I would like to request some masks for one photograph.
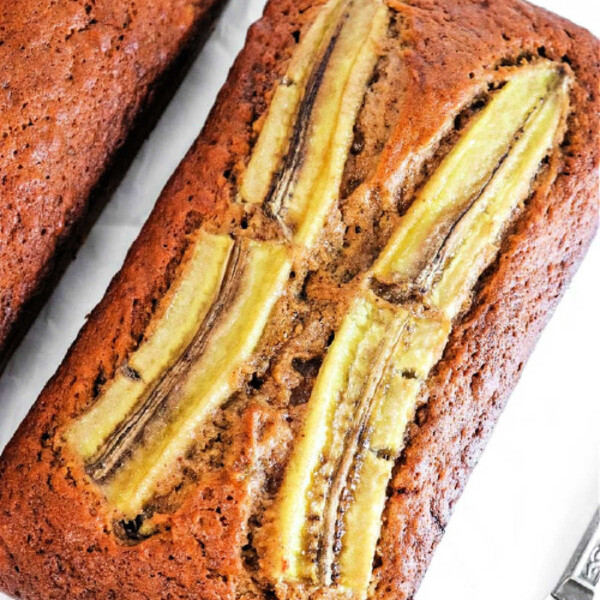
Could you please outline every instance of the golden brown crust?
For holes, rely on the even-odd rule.
[[[149,598],[256,598],[257,589],[248,584],[247,527],[257,489],[251,474],[266,451],[269,424],[277,429],[278,413],[249,402],[238,421],[223,468],[193,490],[174,513],[161,515],[165,526],[160,534],[130,547],[117,541],[112,531],[111,517],[98,493],[55,437],[55,432],[91,404],[97,387],[110,376],[143,334],[154,306],[167,289],[190,233],[200,223],[226,214],[238,174],[256,137],[252,123],[265,112],[273,84],[282,72],[295,42],[293,32],[309,25],[320,1],[271,0],[264,17],[252,30],[201,136],[169,182],[122,268],[60,367],[0,460],[0,588],[23,598],[118,598],[123,600]],[[570,64],[576,76],[569,133],[557,157],[558,176],[549,189],[540,186],[502,248],[502,254],[480,283],[474,307],[454,330],[450,343],[424,394],[429,401],[413,429],[391,485],[381,543],[381,563],[376,567],[377,598],[409,599],[414,593],[451,511],[541,330],[589,244],[598,224],[598,201],[597,42],[588,32],[518,0],[487,2],[432,0],[388,1],[399,14],[401,69],[396,127],[371,179],[394,192],[414,174],[413,159],[418,149],[428,146],[471,99],[477,82],[501,63],[540,55]]]
[[[2,26],[0,33],[0,190],[3,204],[0,225],[0,368],[33,317],[42,295],[61,272],[85,230],[84,217],[91,207],[97,213],[108,192],[122,174],[132,154],[148,132],[197,49],[219,7],[219,0],[144,1],[140,3],[103,0],[96,2],[39,2],[21,0],[4,4],[0,10]]]

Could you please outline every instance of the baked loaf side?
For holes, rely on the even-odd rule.
[[[0,59],[0,367],[32,319],[42,294],[59,274],[75,247],[89,206],[100,208],[101,195],[112,185],[155,120],[165,99],[169,98],[221,3],[217,0],[145,0],[141,2],[102,0],[92,2],[63,0],[50,3],[22,0],[4,3],[1,9]]]
[[[598,226],[597,42],[588,32],[517,0],[492,3],[376,0],[271,1],[248,37],[205,128],[167,186],[123,266],[59,370],[4,453],[0,463],[0,587],[21,598],[407,599],[413,596],[454,504],[543,326]]]

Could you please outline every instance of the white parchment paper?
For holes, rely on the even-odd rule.
[[[542,600],[556,582],[598,502],[600,395],[598,382],[600,325],[600,239],[596,241],[536,349],[484,455],[460,501],[416,600]],[[0,450],[4,447],[73,342],[88,313],[100,299],[167,180],[199,132],[234,59],[243,44],[248,26],[261,15],[265,0],[231,0],[214,33],[77,256],[6,369],[0,381]],[[600,33],[600,12],[596,3],[589,0],[539,0],[540,4]]]

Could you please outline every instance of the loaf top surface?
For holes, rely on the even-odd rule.
[[[215,0],[116,2],[110,0],[43,2],[21,0],[4,3],[0,11],[2,26],[0,33],[0,194],[0,349],[11,341],[25,304],[40,292],[52,270],[57,251],[70,237],[73,227],[86,211],[90,195],[94,191],[118,148],[123,145],[138,113],[147,103],[158,78],[196,34],[200,23],[207,24],[210,8],[216,5]]]
[[[267,501],[273,500],[302,428],[318,368],[356,295],[357,287],[417,194],[462,134],[464,122],[476,118],[482,93],[500,90],[508,73],[550,61],[571,77],[569,117],[560,144],[552,151],[520,213],[501,240],[499,253],[475,286],[473,304],[455,322],[442,358],[425,380],[418,408],[389,484],[371,591],[375,598],[411,598],[462,489],[543,325],[581,258],[597,226],[598,104],[598,43],[590,34],[555,16],[521,2],[386,1],[390,16],[382,52],[353,125],[352,151],[346,160],[336,203],[310,253],[293,264],[294,292],[281,295],[252,360],[245,366],[235,394],[201,428],[205,446],[182,457],[174,493],[166,488],[140,521],[121,519],[66,440],[69,428],[103,398],[108,386],[149,335],[201,232],[278,242],[277,221],[237,200],[278,83],[283,79],[297,48],[319,16],[324,2],[272,0],[250,34],[203,132],[169,182],[121,270],[0,461],[0,588],[24,598],[352,598],[340,589],[274,585],[263,578],[264,561],[257,526]],[[301,315],[302,328],[290,327],[289,314]],[[142,526],[146,518],[155,528],[149,536]]]

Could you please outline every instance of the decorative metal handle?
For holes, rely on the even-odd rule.
[[[583,537],[576,549],[559,583],[553,592],[551,596],[557,600],[593,600],[595,591],[599,589],[600,575],[600,509],[596,509],[594,516]]]

